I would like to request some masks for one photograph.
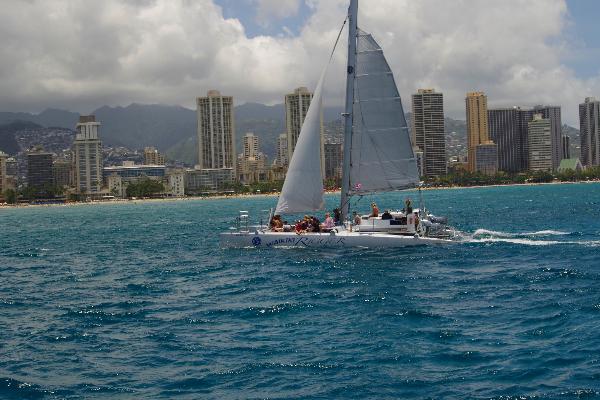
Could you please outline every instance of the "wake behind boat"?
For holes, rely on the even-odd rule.
[[[424,209],[413,209],[408,202],[403,210],[387,211],[381,215],[375,209],[368,215],[349,217],[352,198],[377,193],[415,188],[420,185],[419,173],[401,100],[393,75],[381,48],[371,35],[357,27],[358,0],[351,0],[347,20],[349,35],[348,45],[346,103],[344,116],[344,144],[343,173],[339,220],[336,226],[327,226],[324,233],[318,226],[313,229],[297,229],[290,226],[248,227],[248,212],[241,212],[236,229],[221,235],[221,246],[226,247],[356,247],[397,247],[450,244],[460,241],[460,235],[448,225],[446,219],[433,216]],[[276,217],[323,210],[323,180],[320,161],[321,135],[320,113],[322,102],[322,90],[331,56],[316,88],[293,153],[275,213]],[[269,222],[275,217],[270,213]]]

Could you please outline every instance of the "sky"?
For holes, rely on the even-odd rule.
[[[59,108],[86,113],[104,105],[125,106],[131,103],[176,104],[193,108],[195,98],[214,88],[233,97],[237,105],[247,102],[282,103],[285,94],[300,86],[314,87],[330,53],[346,13],[348,0],[3,0],[0,17],[0,111],[40,112],[46,108]],[[600,25],[596,23],[600,10],[600,0],[361,0],[359,18],[361,28],[372,33],[382,46],[394,74],[406,111],[410,110],[410,94],[421,88],[433,88],[444,93],[445,111],[449,117],[464,119],[464,98],[467,91],[485,91],[490,107],[549,103],[563,106],[563,122],[578,126],[578,104],[588,96],[600,96]],[[346,39],[343,35],[327,75],[325,104],[343,105]]]

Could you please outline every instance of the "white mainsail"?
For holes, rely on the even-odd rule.
[[[286,214],[322,210],[324,206],[323,193],[323,181],[321,169],[321,122],[322,88],[327,69],[326,67],[318,83],[302,126],[289,166],[281,193],[279,197],[275,214]]]
[[[370,34],[359,30],[357,34],[356,64],[354,88],[353,122],[350,149],[350,160],[343,166],[350,169],[349,178],[349,194],[355,194],[405,189],[417,186],[419,182],[419,176],[408,129],[401,101],[392,72],[380,47]]]

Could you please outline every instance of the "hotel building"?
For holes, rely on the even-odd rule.
[[[412,95],[412,136],[413,146],[418,147],[422,153],[423,171],[422,175],[428,178],[446,175],[447,171],[444,120],[443,93],[436,93],[434,89],[419,89],[417,93]]]
[[[544,118],[542,114],[535,114],[533,120],[528,123],[529,163],[529,170],[534,171],[549,171],[553,169],[553,162],[552,135],[551,123],[550,119]]]
[[[600,166],[600,101],[599,101],[592,97],[586,98],[584,103],[579,104],[580,133],[581,143],[581,161],[584,167]]]
[[[88,116],[80,116],[79,122],[76,126],[77,134],[72,148],[73,182],[77,193],[82,195],[100,193],[103,181],[102,170],[103,161],[102,156],[102,145],[98,135],[98,131],[101,124],[97,122],[93,114]]]
[[[233,97],[229,96],[222,96],[220,92],[216,90],[209,90],[206,97],[198,97],[196,101],[197,105],[198,162],[197,169],[223,170],[223,173],[228,173],[232,174],[231,179],[234,179],[233,173],[236,169],[235,133],[234,122],[234,112]]]
[[[496,146],[496,164],[497,162],[497,147],[489,138],[487,106],[487,96],[482,92],[468,92],[466,99],[466,112],[468,156],[468,165],[469,171],[474,172],[479,171],[477,165],[485,165],[485,171],[497,170],[497,164],[494,169],[488,164],[493,160],[491,147]],[[477,163],[476,158],[478,153],[485,158],[485,162]],[[481,145],[486,145],[478,151],[477,147]]]

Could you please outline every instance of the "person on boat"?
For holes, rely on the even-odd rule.
[[[341,224],[341,212],[339,208],[335,208],[333,211],[334,217],[333,216],[333,221],[336,226]]]
[[[271,230],[277,232],[283,232],[284,228],[284,224],[282,220],[280,215],[274,215],[272,219],[270,225]]]
[[[312,216],[305,216],[305,219],[304,219],[306,226],[306,232],[313,232],[314,230],[313,224],[312,221]]]
[[[309,226],[308,225],[307,220],[308,216],[305,216],[305,218],[296,222],[295,227],[295,231],[297,234],[301,234],[306,233]]]
[[[409,198],[408,197],[405,201],[405,212],[407,215],[413,212],[412,204],[411,203],[411,199]]]
[[[321,224],[319,220],[319,219],[314,216],[311,216],[309,222],[311,228],[311,232],[320,232],[320,228]]]
[[[389,220],[393,219],[392,215],[389,210],[385,210],[381,217],[382,220]]]
[[[360,225],[361,223],[361,218],[355,210],[353,213],[353,219],[354,225]]]
[[[276,215],[272,217],[269,222],[269,228],[272,230],[274,230],[276,223],[276,221],[277,215]]]
[[[370,217],[378,217],[379,215],[379,210],[375,202],[371,203],[372,211],[370,215]]]
[[[356,211],[353,211],[352,219],[350,224],[349,225],[350,232],[352,232],[354,226],[360,225],[361,221],[361,219],[360,215],[358,215]]]
[[[325,232],[328,232],[335,227],[335,223],[333,218],[332,218],[330,213],[326,213],[324,222],[321,226],[321,230]]]

